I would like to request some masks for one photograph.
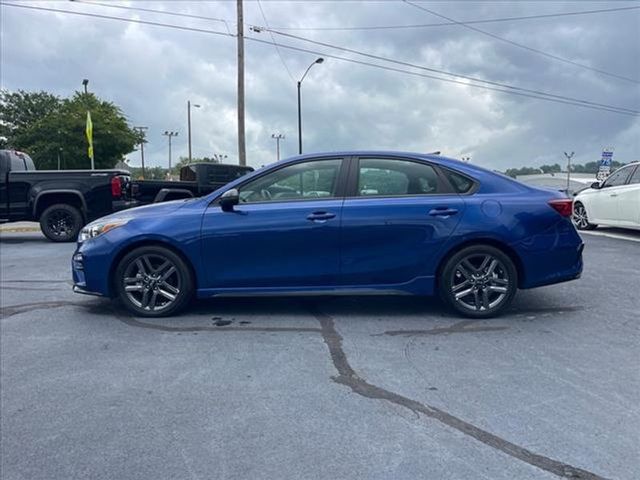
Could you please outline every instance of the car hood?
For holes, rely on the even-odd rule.
[[[101,218],[98,220],[102,222],[106,220],[124,219],[128,220],[149,217],[165,216],[172,213],[197,200],[199,199],[180,199],[178,200],[170,201],[147,205],[133,208],[117,212]]]

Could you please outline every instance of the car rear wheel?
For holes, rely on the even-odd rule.
[[[82,214],[76,207],[66,204],[55,204],[45,209],[40,218],[40,225],[42,233],[50,240],[56,242],[68,242],[75,241],[84,223]]]
[[[124,306],[138,316],[150,317],[167,316],[179,312],[191,299],[194,289],[194,284],[189,267],[180,256],[165,247],[157,246],[144,246],[136,249],[127,254],[120,262],[116,270],[115,279],[118,295]]]
[[[474,245],[463,249],[452,256],[445,265],[439,278],[440,293],[444,300],[454,309],[463,315],[474,318],[486,318],[498,315],[510,304],[516,292],[518,282],[516,269],[511,259],[499,249],[488,245]]]
[[[590,223],[585,207],[580,203],[575,203],[573,210],[573,221],[576,226],[577,230],[591,230],[595,229],[598,225]]]

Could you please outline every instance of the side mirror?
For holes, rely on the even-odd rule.
[[[595,182],[591,184],[590,188],[595,189],[599,189],[601,188],[601,184],[599,182]]]
[[[239,204],[240,199],[238,190],[234,188],[225,192],[220,198],[219,202],[222,210],[226,212],[233,211],[233,206]]]

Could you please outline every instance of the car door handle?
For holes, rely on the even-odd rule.
[[[457,214],[459,210],[446,207],[437,207],[429,211],[429,215],[432,216],[439,216],[446,217]]]
[[[334,218],[336,216],[335,214],[330,212],[318,211],[319,212],[314,212],[307,216],[307,219],[311,221],[318,222],[323,222],[330,219]]]
[[[616,193],[611,193],[610,196],[612,197],[616,197],[619,195]]]

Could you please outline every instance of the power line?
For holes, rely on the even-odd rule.
[[[131,19],[106,15],[60,9],[47,7],[7,3],[1,0],[0,6],[6,6],[34,10],[48,11],[56,13],[61,13],[88,17],[97,18],[120,21],[131,23],[155,26],[188,31],[231,37],[235,37],[236,35],[230,33],[191,27],[181,26],[159,22]]]
[[[631,82],[640,84],[640,81],[613,73],[608,72],[542,51],[507,39],[469,25],[473,23],[482,23],[520,19],[543,18],[555,15],[571,15],[600,13],[604,12],[640,9],[640,6],[620,7],[609,9],[601,9],[578,12],[566,12],[562,14],[545,14],[520,17],[510,17],[499,19],[458,21],[416,4],[408,0],[401,0],[409,5],[449,21],[448,23],[428,24],[422,26],[458,25],[488,36],[495,39],[549,58],[596,72],[601,74]],[[96,5],[121,9],[171,15],[180,17],[219,21],[224,22],[229,32],[227,21],[218,18],[153,9],[109,4],[84,0],[70,0],[74,2],[90,5]],[[273,28],[269,25],[259,0],[257,1],[267,28],[255,25],[250,25],[251,30],[267,30],[272,38],[275,31],[286,30],[298,30],[294,28]],[[294,80],[279,50],[278,54],[290,77]]]
[[[381,61],[387,62],[431,72],[463,79],[471,81],[495,86],[510,90],[523,92],[576,102],[589,105],[622,110],[636,114],[640,113],[640,111],[636,110],[583,100],[561,95],[552,94],[542,91],[523,88],[502,83],[450,72],[394,59],[364,52],[349,48],[318,41],[303,37],[271,29],[273,33],[286,37],[350,53]]]
[[[288,27],[284,26],[270,27],[278,30],[287,31],[344,31],[410,29],[447,26],[458,25],[459,23],[468,24],[478,24],[530,20],[536,19],[586,15],[603,13],[616,12],[640,9],[640,6],[628,6],[611,8],[544,14],[495,18],[489,19],[467,20],[456,22],[446,22],[423,24],[395,25],[365,26],[343,27]],[[192,18],[222,22],[226,25],[234,22],[229,20],[213,17],[158,10],[140,7],[135,7],[103,3],[95,1],[81,0],[69,0],[74,2],[120,9],[127,10],[134,10],[175,16],[188,18]]]
[[[635,116],[640,112],[633,110],[602,104],[596,104],[592,102],[549,94],[544,92],[532,93],[521,92],[483,85],[479,85],[449,78],[445,78],[387,66],[353,59],[285,44],[277,43],[279,47],[291,50],[318,55],[360,65],[373,67],[385,70],[462,85],[547,101],[614,113]],[[139,20],[66,10],[6,3],[2,3],[2,5],[34,10],[39,10],[112,20],[163,27],[193,32],[211,34],[229,37],[235,37],[235,35],[217,31],[187,27],[164,23]],[[253,37],[245,37],[246,40],[269,45],[274,45],[271,42]],[[480,81],[468,76],[467,80]],[[508,87],[514,89],[520,89],[517,87]],[[382,56],[383,60],[390,61]],[[329,48],[342,48],[334,47]]]
[[[228,20],[220,18],[176,12],[139,7],[132,7],[110,3],[102,3],[97,1],[77,0],[68,0],[74,3],[79,3],[83,4],[100,6],[125,10],[132,10],[152,13],[156,13],[178,17],[189,18],[219,22],[224,24],[229,34],[232,34],[228,24]]]
[[[640,84],[639,80],[634,79],[599,69],[552,54],[508,39],[470,25],[466,24],[422,6],[414,3],[409,0],[401,0],[409,5],[431,14],[455,23],[455,24],[484,35],[522,49],[565,63],[595,72],[600,74],[630,82]]]
[[[432,79],[455,84],[487,90],[505,93],[513,95],[537,99],[557,103],[564,104],[632,116],[638,116],[638,114],[621,110],[617,107],[609,106],[600,107],[568,100],[553,99],[548,96],[537,95],[513,91],[485,85],[478,85],[455,79],[438,77],[434,75],[426,74],[373,63],[335,55],[329,53],[283,44],[278,44],[280,47],[292,50],[321,56],[359,65],[373,67],[389,71],[425,78]],[[253,37],[244,37],[248,40],[269,45],[271,45],[271,42]]]
[[[521,16],[507,17],[487,19],[467,20],[456,22],[446,22],[423,24],[385,25],[364,26],[342,27],[312,27],[314,26],[290,27],[283,26],[271,27],[279,30],[292,31],[356,31],[379,30],[414,29],[458,25],[459,23],[468,24],[477,24],[494,23],[516,21],[584,15],[614,12],[633,10],[640,9],[640,6],[630,6],[628,7],[622,7],[581,11],[566,12]]]
[[[273,34],[269,31],[273,44],[282,63],[284,67],[292,82],[296,82],[288,67],[285,61],[279,48],[276,44]],[[269,24],[261,4],[260,0],[257,0],[257,3],[262,16],[266,26],[269,27]]]

